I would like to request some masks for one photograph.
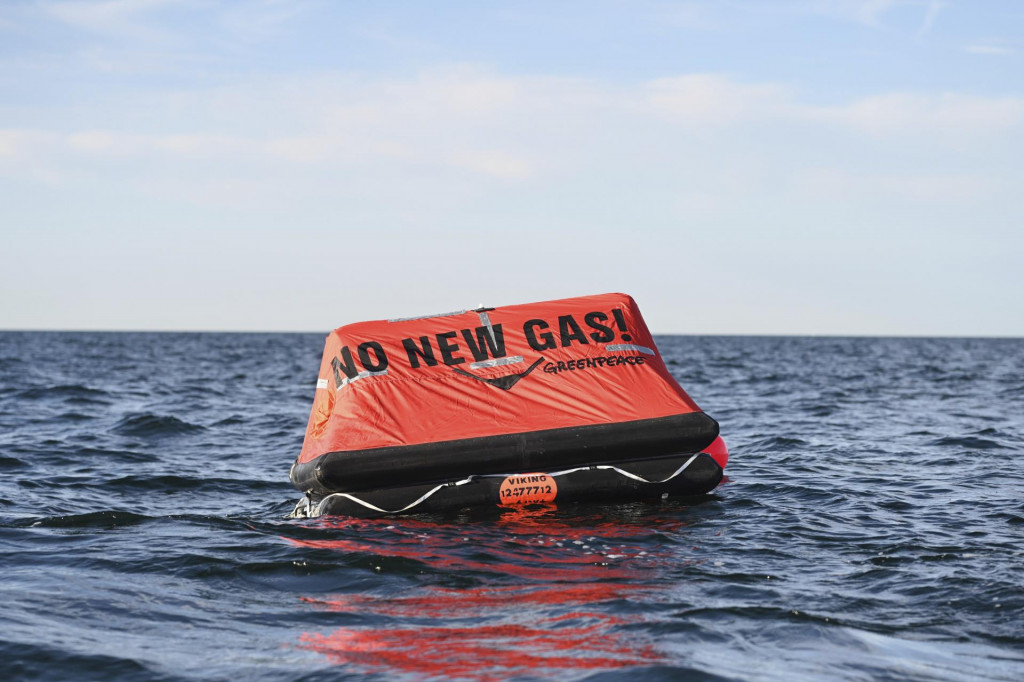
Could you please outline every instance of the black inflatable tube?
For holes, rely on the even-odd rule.
[[[296,489],[317,498],[336,492],[350,492],[442,482],[473,475],[560,470],[575,466],[625,462],[699,452],[711,444],[719,433],[718,423],[702,411],[659,418],[519,433],[406,446],[328,453],[306,463],[295,463],[289,474]]]
[[[705,495],[716,487],[723,477],[723,470],[709,455],[701,454],[688,464],[689,456],[666,458],[650,461],[620,463],[622,468],[608,469],[584,468],[555,476],[557,483],[557,495],[553,504],[578,502],[610,502],[659,499],[663,496],[690,497]],[[501,488],[504,476],[479,477],[460,485],[450,484],[431,492],[436,486],[422,485],[376,490],[352,494],[334,494],[314,502],[311,507],[311,516],[338,515],[361,517],[374,517],[400,513],[429,513],[469,507],[494,506],[502,505]],[[637,480],[626,475],[623,470],[647,480]],[[685,469],[675,477],[671,474],[685,464]],[[672,476],[668,481],[660,480]]]

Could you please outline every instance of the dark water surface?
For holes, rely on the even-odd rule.
[[[659,337],[660,348],[683,387],[719,422],[732,454],[725,483],[703,503],[595,505],[528,511],[481,510],[401,519],[289,521],[285,517],[299,496],[287,482],[288,467],[300,447],[319,365],[323,335],[0,333],[0,678],[18,680],[459,679],[1024,680],[1024,340]]]

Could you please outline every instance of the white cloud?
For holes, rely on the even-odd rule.
[[[54,2],[40,2],[42,9],[55,19],[80,29],[102,34],[128,36],[140,39],[152,39],[159,36],[165,36],[164,32],[154,28],[146,20],[147,13],[173,5],[173,0],[90,0],[76,1],[65,0]]]
[[[799,101],[792,90],[773,83],[751,84],[739,83],[720,75],[702,74],[660,79],[647,83],[643,88],[642,99],[654,110],[682,124],[697,126],[733,125],[754,121],[827,123],[874,135],[951,135],[957,139],[1003,131],[1024,121],[1024,98],[1016,96],[984,97],[955,93],[931,94],[899,92],[865,97],[841,105],[822,107]]]
[[[846,169],[833,167],[809,169],[798,174],[797,181],[800,195],[826,201],[843,201],[857,203],[882,201],[918,205],[960,205],[989,200],[1008,189],[1006,181],[999,177],[955,172],[943,173],[917,171],[903,174],[881,171],[871,173],[855,172]]]
[[[906,0],[799,0],[789,6],[790,10],[815,14],[831,16],[876,28],[881,26],[884,15]]]
[[[744,119],[776,116],[792,106],[788,92],[782,87],[772,84],[747,84],[737,83],[723,76],[711,74],[693,74],[651,81],[644,85],[645,101],[656,111],[683,122],[698,124],[718,124],[731,123]]]
[[[489,176],[501,179],[512,180],[524,179],[530,176],[531,170],[531,163],[523,157],[499,151],[485,150],[456,153],[451,156],[451,161],[456,165]]]
[[[940,10],[944,7],[944,3],[934,0],[928,3],[922,23],[917,33],[917,38],[925,38],[932,29],[939,14]]]
[[[9,130],[0,130],[0,158],[7,157],[11,157],[15,156],[21,138],[17,131]]]
[[[795,126],[826,125],[872,135],[932,135],[941,147],[943,135],[982,136],[1005,131],[1024,122],[1024,98],[1016,96],[988,97],[954,93],[933,94],[900,92],[869,96],[831,107],[802,102],[795,91],[777,83],[744,83],[716,74],[690,74],[626,86],[570,79],[507,77],[464,67],[426,72],[413,79],[370,81],[331,76],[297,81],[290,79],[215,90],[180,93],[132,103],[133,108],[157,112],[147,120],[169,131],[152,133],[97,129],[67,131],[68,147],[79,152],[120,155],[160,153],[193,157],[247,151],[313,164],[350,154],[423,160],[426,154],[474,167],[505,167],[510,176],[521,174],[525,157],[509,150],[534,146],[543,151],[548,137],[589,135],[615,121],[623,132],[636,125],[640,131],[659,121],[699,132],[711,126],[739,127],[767,123]],[[0,138],[0,151],[9,156],[16,149],[60,131],[6,130]],[[468,162],[472,159],[506,159],[500,162]],[[186,134],[173,131],[178,126],[197,131]]]
[[[824,107],[801,100],[797,91],[777,83],[745,83],[716,74],[691,74],[628,85],[573,79],[505,76],[463,66],[427,71],[414,78],[372,81],[338,73],[299,80],[290,78],[132,101],[130,109],[151,112],[135,126],[70,130],[0,130],[0,160],[6,160],[0,171],[13,178],[28,164],[39,177],[100,178],[193,202],[246,204],[246,200],[285,207],[300,193],[337,203],[345,192],[349,209],[361,201],[394,203],[393,196],[435,208],[450,198],[558,184],[569,188],[554,199],[574,211],[600,210],[603,215],[648,213],[677,220],[747,219],[785,195],[792,203],[826,197],[855,202],[874,195],[911,203],[971,202],[1005,192],[1005,184],[991,183],[984,169],[961,169],[963,150],[980,159],[1018,146],[1024,129],[1024,100],[1018,97],[983,97],[961,94],[889,93]]]
[[[307,0],[242,0],[225,4],[209,2],[205,0],[38,0],[38,7],[51,18],[74,28],[106,38],[118,38],[138,42],[151,48],[154,43],[165,47],[169,44],[184,45],[197,39],[197,29],[182,30],[181,25],[173,19],[174,15],[191,14],[203,29],[198,32],[223,29],[231,39],[256,42],[277,34],[288,24],[305,13],[312,4]],[[132,68],[131,64],[115,58],[110,58],[121,68]],[[176,55],[186,59],[188,55]]]
[[[800,115],[841,124],[875,135],[934,135],[938,144],[942,144],[942,135],[950,135],[959,138],[996,133],[1021,123],[1024,112],[1024,100],[1019,97],[983,97],[953,93],[930,95],[915,93],[893,93],[863,98],[841,107],[825,108],[805,107],[799,111]]]
[[[712,11],[713,7],[701,2],[677,2],[666,5],[658,3],[658,19],[674,27],[687,29],[706,30],[716,27],[716,23],[712,17]]]
[[[213,266],[204,272],[211,280],[266,288],[265,268],[287,272],[281,311],[300,310],[311,280],[309,260],[321,259],[323,281],[335,281],[339,265],[346,281],[393,282],[399,294],[362,296],[350,319],[378,315],[377,307],[400,300],[414,312],[440,298],[459,299],[461,285],[428,285],[438,262],[468,264],[464,276],[488,286],[495,300],[551,296],[550,286],[566,287],[564,294],[621,287],[676,311],[670,274],[683,267],[692,281],[710,282],[708,312],[723,321],[738,314],[736,326],[687,327],[686,319],[666,318],[661,330],[782,331],[734,301],[803,305],[811,289],[830,304],[885,259],[892,273],[928,266],[939,272],[965,250],[956,239],[970,226],[969,242],[995,244],[987,253],[1008,263],[1024,211],[1020,192],[1024,146],[1024,101],[1019,97],[984,97],[959,93],[885,93],[824,107],[782,82],[745,82],[719,74],[690,74],[631,84],[549,77],[512,77],[461,65],[402,78],[373,79],[350,73],[257,80],[201,90],[113,97],[87,113],[69,112],[70,126],[0,129],[1,222],[31,234],[41,225],[91,244],[108,265],[130,261],[117,252],[127,234],[137,239],[154,282],[196,254],[221,253],[209,244],[250,243],[254,256],[240,276],[227,278]],[[278,311],[254,307],[247,317],[209,318],[181,325],[284,326]],[[859,326],[841,305],[830,331],[884,330]],[[625,265],[596,267],[630,248],[642,257],[620,259]],[[808,313],[801,329],[824,331],[820,316]],[[236,293],[210,298],[229,311]],[[181,244],[179,257],[167,259],[167,244]],[[168,284],[161,295],[177,301],[178,290]],[[494,243],[517,257],[495,258]],[[176,307],[183,321],[196,312]],[[984,263],[973,274],[999,270]],[[320,320],[286,324],[321,327]]]
[[[46,153],[58,136],[45,131],[22,129],[0,129],[0,158],[25,160],[34,154]]]
[[[896,4],[895,0],[860,0],[853,3],[852,9],[857,18],[863,23],[870,25],[876,25],[880,22],[880,17],[886,12],[893,8]],[[851,4],[849,3],[840,3],[843,4]]]
[[[964,49],[965,52],[973,54],[989,55],[1006,56],[1016,54],[1016,51],[1010,48],[995,45],[985,44],[970,45]]]
[[[926,37],[933,30],[940,13],[949,4],[941,0],[800,0],[797,4],[789,6],[799,12],[828,16],[857,23],[873,29],[883,30],[897,30],[908,35],[913,34],[919,39]],[[920,22],[913,28],[914,24],[908,22],[920,15]],[[902,23],[901,27],[893,26],[898,21]],[[776,3],[763,3],[771,7]],[[908,11],[897,11],[905,8]]]
[[[107,131],[84,131],[71,134],[68,139],[70,146],[74,149],[85,152],[92,152],[105,153],[113,150],[116,144],[125,140],[126,136],[116,136],[112,133]]]
[[[223,10],[220,19],[221,24],[234,36],[249,40],[259,40],[278,33],[280,29],[310,9],[312,3],[302,0],[258,0],[253,2],[232,3]]]

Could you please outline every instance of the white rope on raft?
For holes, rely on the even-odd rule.
[[[654,483],[658,484],[670,481],[684,471],[701,453],[697,453],[692,456],[681,466],[676,471],[666,478],[659,481],[650,481],[640,476],[611,465],[602,465],[578,467],[573,469],[547,474],[554,477],[589,469],[608,469],[613,470],[621,475],[645,483]]]
[[[382,509],[351,494],[347,493],[334,493],[323,498],[317,506],[317,515],[320,515],[320,510],[326,501],[334,497],[339,496],[353,501],[365,507],[375,511],[387,514],[393,514],[405,512],[428,499],[439,490],[444,487],[464,485],[472,481],[475,477],[471,476],[460,481],[443,483],[434,487],[412,503],[400,509],[392,511]]]
[[[323,498],[317,505],[317,515],[320,515],[320,511],[328,500],[334,497],[341,497],[350,500],[376,512],[387,514],[398,514],[409,510],[427,500],[439,490],[446,487],[465,485],[478,478],[503,478],[522,474],[493,474],[489,475],[474,475],[458,481],[439,484],[425,493],[415,501],[398,510],[385,510],[350,493],[334,493]],[[612,470],[621,475],[643,483],[651,483],[658,484],[668,482],[683,472],[701,453],[693,455],[674,472],[664,479],[657,481],[650,481],[640,476],[611,465],[585,466],[544,474],[553,477],[561,476],[581,471],[593,469]]]

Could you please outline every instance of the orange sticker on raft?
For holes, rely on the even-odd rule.
[[[499,492],[499,504],[503,506],[526,504],[549,503],[555,501],[558,492],[556,480],[549,475],[541,473],[522,474],[506,477],[501,484]]]

